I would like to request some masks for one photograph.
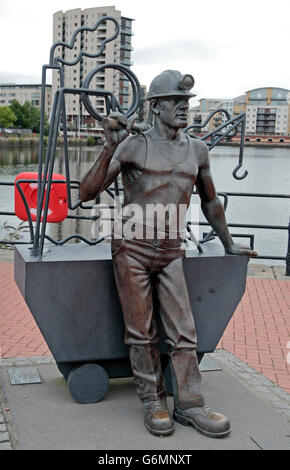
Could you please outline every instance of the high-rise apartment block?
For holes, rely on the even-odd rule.
[[[111,16],[118,21],[120,28],[120,34],[116,39],[106,44],[104,52],[97,58],[84,57],[74,66],[65,67],[65,87],[76,88],[81,87],[88,73],[94,69],[107,63],[120,63],[130,68],[132,47],[131,43],[132,35],[132,19],[124,17],[112,6],[83,9],[75,9],[64,12],[60,10],[53,15],[53,42],[63,42],[70,43],[74,31],[81,26],[94,26],[99,19],[104,16]],[[81,49],[93,55],[97,53],[102,42],[112,36],[116,28],[112,21],[103,21],[95,32],[85,31],[78,34],[72,50],[62,46],[56,47],[56,55],[70,61],[76,60]],[[112,91],[125,111],[130,107],[131,87],[126,76],[115,69],[103,69],[94,76],[89,88]],[[78,95],[66,95],[66,104],[67,122],[72,130],[86,129],[99,127],[99,123],[90,116],[82,104]],[[102,97],[91,96],[90,99],[93,106],[99,114],[105,114],[105,103]],[[58,71],[53,71],[52,89],[54,94],[60,85]]]

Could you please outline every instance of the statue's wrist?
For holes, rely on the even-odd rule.
[[[228,241],[224,243],[224,248],[226,252],[231,253],[234,246],[234,242],[232,241]]]
[[[117,143],[109,142],[106,141],[104,144],[104,150],[110,152],[114,152],[116,149],[118,145]]]

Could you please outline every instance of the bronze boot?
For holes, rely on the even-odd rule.
[[[161,436],[166,436],[172,434],[174,431],[174,422],[167,408],[166,398],[161,400],[151,401],[147,401],[143,402],[144,410],[144,423],[147,429],[151,434]]]
[[[167,408],[166,397],[167,393],[162,373],[159,352],[157,343],[138,346],[130,346],[129,352],[131,365],[135,384],[138,395],[143,405],[145,414],[144,419],[144,423],[149,432],[155,435],[168,435],[173,433],[174,429],[174,422]]]
[[[214,412],[210,408],[206,406],[200,407],[193,407],[189,409],[182,410],[175,406],[173,416],[174,420],[181,424],[186,426],[191,425],[198,431],[203,434],[209,437],[215,438],[219,438],[224,437],[230,433],[230,422],[228,418],[220,413]]]
[[[174,402],[174,411],[173,416],[174,420],[183,425],[192,425],[198,431],[206,436],[215,438],[224,437],[230,433],[230,423],[227,417],[219,413],[214,412],[206,406],[202,391],[201,382],[201,375],[199,369],[197,356],[195,350],[175,350],[170,352],[170,367],[172,382]]]

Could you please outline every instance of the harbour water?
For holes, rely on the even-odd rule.
[[[238,192],[276,194],[290,194],[290,149],[272,148],[246,147],[243,166],[239,171],[239,175],[243,174],[244,170],[248,170],[248,176],[244,179],[239,181],[233,178],[232,173],[238,162],[238,147],[218,146],[210,151],[211,168],[217,192]],[[257,224],[288,226],[290,213],[289,199],[237,197],[230,197],[226,213],[228,223]],[[22,171],[38,171],[38,148],[18,148],[8,149],[0,148],[0,181],[13,182],[16,176]],[[287,230],[279,230],[230,228],[232,234],[254,234],[255,249],[262,255],[286,256],[288,236]],[[70,147],[69,152],[71,179],[79,180],[92,165],[101,147]],[[59,241],[72,233],[78,233],[91,238],[91,221],[68,219],[59,224],[48,224],[48,233]],[[14,211],[14,187],[0,185],[0,211]],[[12,226],[18,227],[20,221],[15,217],[0,215],[0,235],[2,240],[7,233],[3,227],[5,221]],[[54,171],[65,175],[65,169],[63,155],[63,148],[58,148]],[[274,265],[285,264],[285,261],[261,260],[260,263]],[[89,215],[89,211],[77,209],[71,213],[78,215]],[[235,238],[237,242],[249,244],[249,239]],[[200,235],[208,231],[208,227],[200,226]],[[75,202],[78,198],[77,190],[73,190],[72,195]],[[198,197],[194,196],[192,201],[198,204]],[[204,221],[201,212],[199,220]],[[28,235],[24,233],[24,241]]]

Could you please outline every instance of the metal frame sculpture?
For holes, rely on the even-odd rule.
[[[33,246],[32,255],[41,256],[43,252],[44,241],[45,237],[54,243],[59,244],[45,234],[50,191],[52,182],[53,170],[59,125],[61,120],[63,127],[64,149],[68,205],[69,209],[75,209],[80,206],[87,209],[93,207],[83,206],[80,199],[72,206],[70,183],[79,184],[79,181],[71,181],[69,169],[65,95],[72,94],[78,94],[89,114],[99,121],[103,120],[102,116],[94,110],[89,97],[91,95],[104,97],[107,115],[116,110],[130,116],[137,110],[141,97],[141,89],[137,77],[129,68],[121,64],[109,63],[100,66],[91,71],[80,88],[69,88],[64,86],[64,66],[74,66],[84,57],[97,58],[103,53],[107,43],[115,40],[121,30],[115,18],[109,16],[105,16],[100,18],[93,27],[83,26],[77,29],[74,33],[70,43],[56,42],[51,47],[49,64],[42,67],[41,111],[39,157],[38,170],[38,187],[37,216],[35,232],[33,239]],[[118,101],[111,91],[89,88],[93,76],[100,71],[108,68],[115,69],[126,75],[132,86],[133,98],[129,110],[125,113]],[[72,49],[78,35],[88,31],[96,31],[101,24],[108,21],[112,21],[116,27],[112,36],[102,41],[98,51],[93,54],[81,49],[77,58],[70,62],[61,57],[55,56],[56,48],[60,46],[65,48]],[[44,152],[44,110],[45,96],[46,74],[48,69],[58,70],[60,80],[60,87],[55,94],[51,114],[51,122],[44,164],[44,169],[42,169]],[[103,239],[92,242],[79,235],[72,235],[61,242],[63,244],[73,238],[77,238],[89,244],[99,244]],[[117,191],[117,181],[114,187]],[[41,217],[43,221],[40,228]],[[43,203],[44,207],[42,212]]]
[[[227,110],[222,108],[218,108],[208,115],[206,119],[203,123],[199,124],[195,123],[188,126],[184,131],[189,134],[193,138],[198,138],[204,141],[208,146],[210,150],[224,139],[234,137],[239,131],[240,126],[241,128],[241,136],[239,152],[239,162],[233,171],[233,177],[238,180],[244,179],[248,174],[246,170],[240,177],[237,173],[241,168],[243,163],[244,141],[245,137],[246,117],[246,113],[240,113],[237,117],[232,118]],[[206,133],[201,137],[196,136],[194,133],[190,132],[193,129],[201,129],[205,127],[214,116],[215,114],[219,114],[223,112],[226,116],[227,120],[211,131]]]

